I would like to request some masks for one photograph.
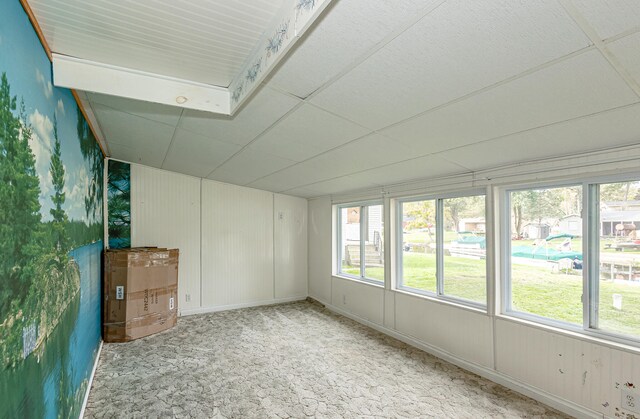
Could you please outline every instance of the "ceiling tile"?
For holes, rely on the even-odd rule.
[[[602,39],[606,39],[633,28],[640,28],[640,3],[636,0],[571,0],[581,13],[595,30]]]
[[[178,107],[174,107],[158,104],[119,97],[100,94],[87,92],[87,95],[91,103],[102,105],[119,111],[131,114],[155,121],[167,124],[167,125],[176,126],[182,112],[182,108]]]
[[[557,124],[472,145],[444,152],[437,155],[460,164],[473,170],[487,169],[522,162],[558,156],[569,156],[573,154],[599,150],[607,148],[636,144],[640,141],[640,105],[633,105],[624,108],[602,113],[588,117]]]
[[[118,111],[108,107],[93,103],[92,107],[108,144],[110,149],[116,144],[131,147],[142,150],[147,149],[165,153],[171,141],[175,128],[168,125],[157,122],[127,113]]]
[[[300,102],[298,100],[267,87],[262,87],[253,98],[249,100],[248,104],[232,117],[227,117],[210,113],[190,110],[185,110],[178,127],[182,129],[213,138],[218,141],[222,141],[244,146],[250,142],[258,135],[274,123]]]
[[[331,178],[336,176],[331,174],[331,168],[323,167],[312,161],[306,161],[284,169],[276,173],[264,177],[248,184],[247,186],[271,191],[280,192],[308,184]]]
[[[305,104],[294,111],[249,146],[252,151],[274,154],[290,160],[303,161],[313,156],[341,145],[349,141],[366,134],[369,130],[311,105]]]
[[[305,34],[305,38],[286,59],[277,72],[273,75],[270,83],[304,99],[310,94],[354,62],[395,30],[415,18],[419,11],[437,4],[441,0],[406,0],[399,2],[390,2],[386,0],[351,0],[334,2],[325,13],[320,22],[309,32]]]
[[[358,180],[366,181],[386,186],[419,179],[434,178],[450,175],[468,172],[466,168],[460,166],[446,160],[441,157],[430,155],[416,158],[375,168],[350,175],[351,178]]]
[[[609,44],[607,47],[615,55],[618,60],[640,86],[640,32],[633,35],[625,37]]]
[[[162,168],[182,173],[199,177],[206,177],[216,167],[242,148],[233,144],[217,141],[205,136],[198,135],[188,131],[177,129],[174,139]]]
[[[352,191],[380,187],[379,185],[360,179],[349,176],[344,176],[337,178],[315,183],[301,188],[297,188],[290,190],[284,192],[292,195],[303,194],[311,196],[318,196],[331,194],[344,193]]]
[[[387,135],[411,147],[417,155],[429,154],[581,116],[636,102],[637,97],[597,51],[593,50],[521,78],[448,106],[432,111],[383,131]]]
[[[409,147],[393,139],[377,134],[372,134],[313,158],[310,161],[321,167],[328,168],[331,170],[331,177],[352,173],[386,164],[397,162],[415,157],[414,151]]]
[[[143,148],[128,145],[118,144],[110,144],[109,147],[111,153],[110,157],[112,158],[129,162],[141,164],[153,167],[160,168],[162,164],[165,154],[164,150]]]
[[[460,0],[446,2],[356,68],[310,100],[316,104],[368,127],[378,129],[452,100],[588,46],[590,42],[556,1],[508,2],[497,0],[474,2]]]
[[[249,186],[260,188],[266,188],[270,190],[282,191],[324,181],[390,163],[413,157],[413,152],[407,147],[400,144],[396,141],[377,134],[373,134],[339,148],[278,172],[252,182]]]
[[[296,162],[266,153],[245,149],[216,169],[208,178],[215,180],[234,184],[243,185],[297,163]]]

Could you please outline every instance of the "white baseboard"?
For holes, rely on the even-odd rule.
[[[290,297],[278,299],[267,300],[255,302],[244,303],[220,306],[198,308],[194,309],[180,310],[180,316],[187,316],[191,315],[208,313],[231,310],[245,308],[255,307],[267,305],[271,305],[306,300],[308,296],[304,296]]]
[[[90,376],[82,407],[79,417],[79,419],[83,418],[88,401],[89,395],[100,358],[101,351],[103,346],[103,341],[101,340],[95,359],[94,365]]]
[[[331,305],[311,297],[332,311],[401,341],[480,376],[527,396],[569,415],[579,418],[601,419],[603,415],[597,412],[519,381],[498,371],[467,361],[452,354],[418,340],[414,338],[370,321]]]

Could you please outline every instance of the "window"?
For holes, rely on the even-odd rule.
[[[339,257],[338,274],[368,281],[384,282],[384,228],[383,207],[382,203],[369,203],[360,205],[351,204],[338,206],[338,253]]]
[[[505,312],[539,321],[583,330],[590,334],[607,335],[615,340],[640,340],[640,220],[640,179],[621,182],[587,183],[580,185],[516,190],[507,192],[508,221],[505,252],[507,278],[504,304]]]
[[[454,197],[398,200],[399,223],[398,228],[398,287],[409,291],[469,302],[473,305],[486,305],[486,246],[485,195],[471,195]]]
[[[564,218],[581,214],[582,200],[582,186],[577,186],[559,187],[521,190],[510,192],[509,207],[511,216],[509,248],[510,298],[507,302],[507,311],[525,313],[567,323],[582,324],[583,320],[582,297],[582,231],[567,232],[568,223],[563,223]]]
[[[640,181],[596,184],[590,186],[590,216],[591,248],[595,250],[590,255],[590,266],[593,271],[590,276],[590,327],[610,334],[640,337],[640,230]]]

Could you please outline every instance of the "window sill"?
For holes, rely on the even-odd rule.
[[[519,317],[516,315],[503,313],[496,315],[497,319],[506,321],[538,329],[544,331],[584,341],[588,343],[594,344],[622,351],[637,355],[640,355],[640,347],[632,344],[624,343],[608,339],[600,335],[595,332],[591,333],[584,331],[572,330],[568,328],[542,323]]]
[[[396,288],[391,291],[397,292],[397,293],[436,303],[465,310],[470,311],[474,313],[483,315],[488,316],[486,307],[482,308],[476,307],[471,305],[467,305],[461,302],[451,300],[428,295],[412,291],[407,289],[401,288]]]
[[[384,282],[380,282],[373,280],[367,279],[363,279],[336,274],[333,274],[332,277],[338,279],[347,280],[355,282],[361,284],[363,284],[379,288],[384,289]]]

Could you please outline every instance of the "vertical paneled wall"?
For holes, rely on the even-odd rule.
[[[331,282],[332,252],[331,246],[332,228],[331,214],[332,206],[330,198],[327,197],[319,199],[311,200],[308,204],[308,254],[309,296],[327,304],[331,302]]]
[[[274,298],[273,223],[273,193],[211,181],[202,180],[202,307],[216,307],[270,300]]]
[[[150,246],[175,247],[180,249],[179,293],[181,314],[186,314],[302,298],[307,297],[307,200],[203,179],[137,165],[131,164],[131,225],[133,246]]]
[[[304,297],[308,296],[308,281],[301,278],[307,278],[307,201],[286,195],[274,194],[274,257],[275,289],[275,298]]]
[[[179,310],[199,308],[200,302],[200,180],[193,177],[176,174],[139,165],[131,165],[131,224],[132,246],[156,246],[180,249],[179,276]]]
[[[640,381],[640,354],[636,348],[616,347],[568,333],[559,333],[526,323],[489,315],[481,311],[438,302],[403,292],[332,275],[332,206],[329,197],[309,201],[309,295],[335,310],[380,329],[389,334],[400,337],[486,377],[580,417],[631,417],[621,410],[624,391],[635,391]]]

